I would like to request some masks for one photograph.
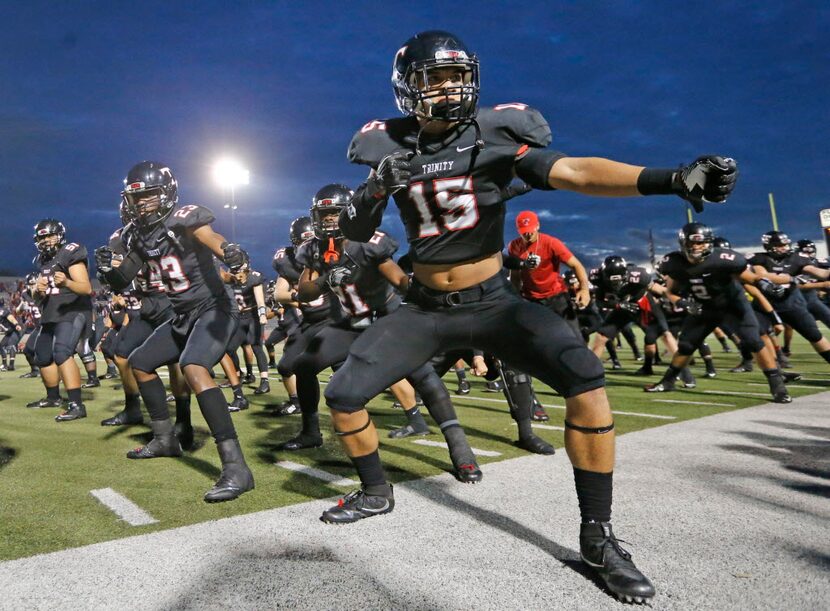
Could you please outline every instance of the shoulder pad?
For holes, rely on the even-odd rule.
[[[367,165],[376,168],[381,159],[404,146],[403,138],[412,131],[412,119],[408,117],[384,120],[373,120],[367,123],[355,133],[349,145],[347,157],[350,162]]]
[[[166,224],[169,229],[195,229],[201,226],[210,224],[216,219],[212,212],[207,208],[197,205],[190,204],[178,207],[171,215],[168,219]]]
[[[58,259],[61,265],[67,268],[79,262],[87,263],[87,250],[85,246],[73,242],[65,245],[58,254]]]
[[[263,284],[263,277],[259,272],[253,271],[250,274],[249,283],[253,286],[257,286]]]
[[[364,245],[365,251],[370,258],[378,262],[382,262],[392,257],[397,252],[399,245],[397,241],[384,232],[376,231],[372,237]]]
[[[539,111],[523,103],[508,103],[480,109],[477,119],[483,133],[493,132],[518,144],[526,144],[532,147],[547,147],[552,142],[552,136],[550,128],[547,122]]]
[[[305,242],[295,249],[295,260],[300,268],[311,268],[315,259],[315,240],[312,239]]]

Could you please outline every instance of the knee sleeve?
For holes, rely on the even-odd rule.
[[[695,346],[689,341],[685,339],[681,338],[678,342],[678,353],[683,356],[691,356],[695,350]]]

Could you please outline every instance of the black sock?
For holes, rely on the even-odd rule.
[[[613,472],[607,473],[600,473],[583,470],[573,467],[575,483],[582,522],[609,522],[611,518],[611,513],[613,482]]]
[[[216,442],[218,443],[225,440],[236,439],[237,435],[228,408],[228,404],[221,390],[217,386],[204,391],[196,395],[196,398],[202,413]]]
[[[470,447],[464,431],[457,420],[446,422],[442,428],[442,432],[449,448],[449,452],[454,465],[475,463],[475,457]]]
[[[312,436],[320,436],[321,434],[319,426],[319,413],[316,411],[307,410],[309,411],[302,411],[301,415],[302,421],[302,434]]]
[[[191,426],[191,397],[189,394],[182,397],[175,397],[176,417],[176,423],[186,426]]]
[[[88,372],[88,382],[94,383],[98,381],[97,371],[90,371],[92,372]]]
[[[455,369],[455,373],[460,383],[466,380],[466,372],[465,368],[462,367],[460,368]]]
[[[827,351],[819,352],[819,354],[826,362],[830,363],[830,350],[825,350]]]
[[[232,387],[234,398],[241,398],[245,395],[243,395],[242,387],[241,383],[236,385],[232,385]]]
[[[67,393],[69,402],[81,403],[81,388],[76,388],[74,389],[67,389]]]
[[[129,394],[125,393],[125,411],[128,415],[133,416],[141,416],[140,405],[140,394]]]
[[[378,450],[364,456],[350,458],[357,471],[364,491],[370,495],[391,496],[391,490],[386,480],[379,456]]]
[[[663,377],[662,382],[667,382],[673,384],[676,380],[681,370],[681,369],[674,366],[670,364],[667,369]]]
[[[613,341],[608,341],[606,344],[606,348],[611,359],[613,363],[614,362],[618,361],[618,356],[616,348],[614,345]]]
[[[250,376],[254,373],[253,372],[252,364],[246,363],[246,376]]]
[[[644,362],[643,369],[649,371],[651,371],[653,367],[654,357],[652,354],[646,354],[644,358]]]
[[[295,394],[289,394],[289,401],[296,406],[299,406],[299,400],[297,395]]]
[[[138,387],[147,410],[152,421],[159,421],[169,419],[169,412],[166,401],[166,391],[163,383],[159,377],[156,377],[147,382],[138,382]]]
[[[727,339],[726,337],[719,337],[718,339],[720,343],[724,349],[728,348],[728,344]]]
[[[53,400],[57,400],[60,398],[59,391],[59,385],[50,387],[46,387],[47,395],[47,399]]]
[[[422,415],[421,415],[419,406],[415,405],[413,408],[404,410],[407,418],[408,424],[412,426],[416,430],[425,430],[427,426]]]

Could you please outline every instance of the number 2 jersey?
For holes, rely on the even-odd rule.
[[[397,308],[401,302],[399,295],[378,269],[379,265],[390,259],[398,249],[398,243],[386,234],[378,231],[369,241],[364,243],[344,239],[339,260],[326,263],[323,257],[324,247],[318,239],[311,239],[299,247],[296,257],[299,263],[321,275],[338,266],[346,266],[352,270],[352,282],[333,290],[346,313],[352,318],[363,318],[374,314],[385,314]]]
[[[417,118],[411,117],[369,122],[354,135],[348,151],[350,161],[376,168],[382,158],[396,151],[411,152],[411,178],[407,188],[393,194],[411,246],[409,253],[413,261],[428,264],[450,264],[479,258],[502,251],[505,208],[503,192],[516,174],[535,189],[548,189],[548,174],[554,162],[566,155],[550,151],[537,154],[552,141],[548,124],[539,112],[523,104],[515,103],[480,109],[475,122],[466,122],[436,137],[420,131]],[[342,214],[340,224],[346,237],[365,242],[380,224],[385,201],[377,202],[369,213],[370,199],[362,187],[355,196],[355,205]]]
[[[160,283],[177,314],[206,311],[215,306],[232,312],[232,303],[214,263],[214,253],[193,237],[192,231],[202,226],[211,224],[215,218],[211,210],[197,205],[187,205],[178,208],[164,221],[142,230],[130,227],[122,237],[130,252],[136,252],[144,262],[148,277],[148,286]]]
[[[743,287],[736,277],[746,269],[748,264],[745,256],[731,249],[714,248],[712,252],[703,262],[695,264],[690,263],[682,253],[678,251],[667,254],[658,265],[660,273],[671,278],[677,285],[672,291],[676,294],[690,296],[703,305],[706,310],[727,309],[738,300],[746,301]]]
[[[48,284],[45,297],[39,302],[42,323],[54,323],[69,320],[78,312],[91,312],[92,303],[90,295],[78,295],[65,286],[59,287],[55,284],[54,278],[55,272],[62,272],[69,278],[69,268],[76,264],[81,263],[87,265],[87,249],[82,245],[75,243],[69,243],[62,246],[53,257],[48,257],[41,253],[35,259],[39,274],[47,279]]]

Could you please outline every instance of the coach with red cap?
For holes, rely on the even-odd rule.
[[[564,243],[555,237],[541,232],[538,216],[532,211],[526,210],[519,213],[516,219],[516,226],[520,237],[512,240],[508,246],[508,260],[505,265],[511,268],[511,280],[524,298],[544,304],[570,322],[577,330],[576,314],[570,303],[568,288],[559,272],[559,266],[563,264],[573,269],[580,285],[574,303],[580,310],[590,303],[589,281],[584,266],[571,252]]]

